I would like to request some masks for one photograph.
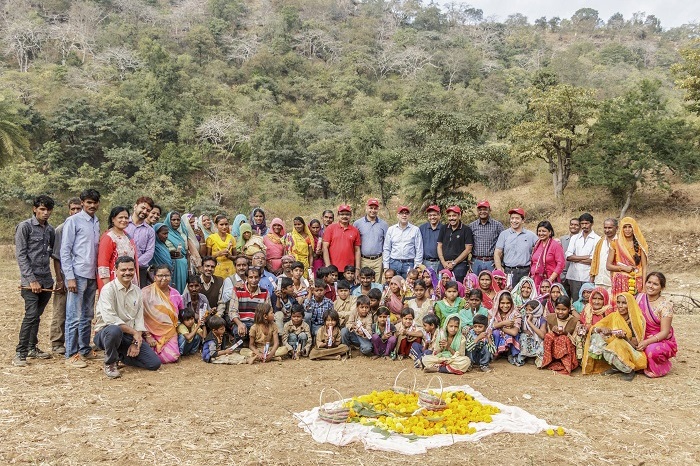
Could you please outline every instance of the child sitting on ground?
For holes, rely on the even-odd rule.
[[[447,281],[444,286],[444,297],[434,305],[434,312],[440,321],[441,325],[440,325],[443,329],[449,318],[453,315],[459,316],[465,308],[467,304],[464,298],[458,296],[459,290],[457,281]],[[460,317],[460,331],[464,324],[462,321],[462,317]]]
[[[286,347],[280,347],[280,343],[277,326],[275,324],[275,316],[272,307],[269,303],[262,303],[256,307],[254,323],[249,332],[249,347],[250,353],[241,351],[242,355],[247,356],[248,365],[256,362],[260,362],[264,363],[273,360],[279,361],[288,352]]]
[[[240,364],[245,362],[245,358],[239,354],[234,354],[235,345],[231,346],[229,335],[226,331],[226,324],[223,318],[215,315],[209,318],[208,323],[210,331],[203,344],[202,349],[202,358],[206,363],[225,364]]]
[[[409,356],[411,348],[414,343],[421,343],[423,334],[422,329],[415,324],[413,310],[407,308],[402,310],[401,316],[401,320],[396,326],[396,335],[397,339],[395,352],[397,360],[402,360],[406,357]]]
[[[468,292],[467,307],[464,311],[459,314],[462,321],[463,326],[462,330],[465,335],[469,332],[473,324],[473,320],[476,315],[482,315],[488,318],[489,312],[482,304],[482,291],[478,289],[473,289]]]
[[[478,313],[474,318],[472,326],[466,336],[465,348],[466,354],[470,359],[473,365],[478,365],[483,372],[490,372],[489,364],[493,355],[496,350],[492,337],[487,330],[488,322],[488,317]]]
[[[566,296],[562,296],[557,299],[555,309],[555,313],[546,316],[547,326],[548,331],[545,336],[543,345],[544,349],[541,369],[550,369],[561,374],[570,375],[573,370],[577,368],[579,364],[576,354],[576,350],[573,340],[577,324],[577,320],[571,313],[571,300]]]
[[[341,328],[345,327],[351,314],[355,311],[356,303],[356,297],[350,295],[351,285],[347,280],[340,280],[337,285],[337,296],[333,306],[335,311],[337,312],[340,318],[340,322]]]
[[[520,367],[522,364],[516,357],[519,353],[520,349],[519,338],[521,325],[522,325],[520,312],[514,306],[513,300],[509,291],[503,291],[498,292],[494,300],[494,310],[491,319],[490,326],[496,347],[495,357],[502,355],[507,355],[509,363]]]
[[[373,289],[366,295],[370,300],[370,313],[373,317],[373,321],[376,322],[377,318],[378,309],[379,309],[382,296],[381,290],[377,289]]]
[[[460,375],[468,371],[471,366],[471,360],[465,354],[465,348],[466,340],[462,334],[460,324],[460,320],[458,316],[454,315],[448,318],[444,331],[440,332],[438,337],[433,344],[433,354],[423,356],[421,360],[425,372],[437,372]]]
[[[303,320],[304,314],[304,309],[302,305],[295,303],[292,309],[290,322],[285,323],[282,335],[282,344],[287,348],[288,352],[295,360],[302,356],[308,356],[312,343],[311,331],[308,324]]]
[[[378,359],[383,356],[386,359],[390,359],[390,356],[396,345],[396,338],[395,334],[396,330],[394,326],[390,321],[390,316],[391,312],[386,306],[380,306],[377,312],[377,321],[373,326],[373,332],[371,340],[373,345],[373,351],[374,355],[371,359]]]
[[[298,303],[303,304],[303,301],[309,296],[309,281],[304,276],[305,269],[304,264],[298,261],[294,261],[291,265],[292,269],[292,278],[294,295]]]
[[[372,355],[373,349],[371,338],[373,319],[369,313],[370,309],[369,297],[365,296],[358,296],[356,308],[352,313],[347,320],[346,326],[342,328],[341,333],[342,342],[349,347],[358,347],[363,355],[368,356]]]
[[[517,358],[518,364],[524,365],[527,357],[534,358],[536,367],[541,367],[544,348],[543,344],[547,329],[547,324],[544,315],[544,308],[540,302],[534,299],[529,301],[525,304],[521,330],[519,341],[520,347],[520,352]]]
[[[346,357],[350,348],[341,342],[341,332],[339,326],[339,317],[333,309],[329,309],[323,317],[324,325],[320,326],[316,334],[316,339],[315,344],[310,353],[309,360],[340,360]]]
[[[191,355],[197,353],[203,340],[202,335],[203,332],[201,328],[204,322],[204,316],[201,317],[199,321],[196,321],[194,313],[191,308],[186,308],[181,311],[179,317],[180,323],[177,328],[180,355]]]
[[[432,349],[433,343],[436,339],[439,327],[439,320],[432,312],[423,317],[423,326],[422,339],[421,343],[415,342],[411,345],[410,357],[414,360],[414,367],[419,369],[422,367],[421,362],[421,358],[425,355],[432,354]]]
[[[422,327],[423,317],[432,312],[434,304],[427,292],[428,288],[426,284],[423,280],[417,280],[414,284],[413,288],[414,296],[411,300],[408,301],[408,308],[413,310],[415,318],[414,321],[418,327]]]

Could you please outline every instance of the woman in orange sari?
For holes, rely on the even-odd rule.
[[[184,308],[181,296],[177,290],[169,286],[171,278],[171,270],[166,266],[157,266],[155,273],[155,282],[141,290],[144,307],[144,322],[148,333],[144,337],[147,342],[155,351],[162,363],[178,362],[180,356],[177,335],[178,316],[180,310]]]
[[[630,217],[624,217],[620,223],[621,231],[617,239],[612,241],[606,267],[611,273],[613,300],[619,293],[628,292],[635,294],[643,292],[644,282],[646,276],[648,253],[648,245],[636,221]]]

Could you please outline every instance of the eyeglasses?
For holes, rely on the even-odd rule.
[[[165,275],[159,274],[155,276],[160,279],[167,279],[171,278],[171,275],[169,274]]]

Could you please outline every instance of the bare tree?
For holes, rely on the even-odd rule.
[[[110,47],[95,57],[95,61],[99,63],[113,67],[117,72],[120,80],[124,80],[127,74],[135,71],[141,68],[142,64],[135,52],[122,46],[117,47]]]
[[[23,0],[9,0],[0,11],[0,17],[3,25],[2,30],[2,39],[5,55],[14,57],[21,72],[27,72],[31,61],[39,55],[48,37],[48,27],[32,8],[30,4]]]
[[[196,133],[200,142],[207,142],[224,154],[228,154],[232,153],[236,146],[250,140],[251,130],[247,124],[231,114],[227,113],[221,113],[210,116],[199,125],[196,129]]]
[[[257,52],[261,44],[260,38],[254,34],[237,37],[228,37],[224,40],[228,42],[230,53],[229,51],[228,58],[234,61],[239,64],[242,64],[251,59]]]

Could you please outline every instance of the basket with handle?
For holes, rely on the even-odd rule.
[[[407,369],[403,369],[397,374],[392,390],[396,393],[409,395],[415,393],[417,380],[414,372],[413,374],[413,381],[412,388],[405,387],[398,385],[399,378]]]
[[[343,406],[343,396],[336,390],[331,388],[329,391],[333,391],[338,397],[338,401],[327,403],[329,402],[324,403],[324,393],[327,389],[325,388],[321,390],[319,397],[319,419],[332,424],[342,424],[347,422],[349,416],[350,408]]]
[[[441,378],[437,376],[433,376],[428,383],[425,389],[418,391],[418,403],[419,407],[429,411],[439,411],[444,410],[447,406],[447,404],[443,397],[443,384]],[[430,386],[436,377],[440,385],[440,392],[438,396],[430,390]]]

